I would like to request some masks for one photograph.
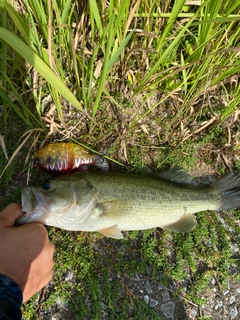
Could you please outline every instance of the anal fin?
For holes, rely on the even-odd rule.
[[[108,228],[97,230],[99,232],[105,236],[117,239],[123,239],[123,235],[121,231],[117,226],[118,225],[113,225],[113,226]]]
[[[189,232],[193,230],[196,227],[197,221],[195,216],[191,214],[185,214],[176,222],[172,224],[165,226],[164,229],[176,232]]]

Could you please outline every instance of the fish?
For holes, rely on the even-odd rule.
[[[54,173],[59,173],[64,174],[69,173],[73,171],[86,171],[89,165],[95,164],[97,166],[103,171],[108,171],[108,164],[106,159],[98,154],[90,153],[84,148],[79,145],[75,143],[67,142],[61,142],[57,143],[48,144],[39,149],[34,155],[34,164],[38,165],[42,169]]]
[[[18,221],[18,225],[30,222],[40,222],[44,224],[72,231],[99,232],[108,237],[123,239],[122,231],[143,230],[159,227],[176,232],[191,232],[197,225],[195,213],[208,210],[219,211],[240,207],[240,175],[233,172],[208,185],[202,186],[196,185],[194,181],[184,170],[174,167],[161,174],[138,175],[133,173],[97,172],[72,173],[54,178],[32,185],[23,186],[21,191],[22,203],[22,210],[26,212]]]

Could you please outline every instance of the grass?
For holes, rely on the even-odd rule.
[[[199,166],[203,174],[215,171],[224,173],[239,167],[239,73],[240,69],[239,38],[240,1],[205,0],[195,5],[185,4],[185,0],[160,2],[156,1],[101,1],[77,2],[68,0],[54,1],[43,0],[39,1],[27,0],[20,2],[16,9],[8,2],[3,0],[1,4],[0,29],[1,46],[0,51],[1,76],[0,89],[1,115],[0,132],[3,137],[11,163],[6,169],[7,161],[0,147],[1,189],[4,195],[0,198],[1,208],[11,201],[20,201],[19,185],[25,184],[30,172],[33,179],[38,179],[41,174],[36,168],[32,168],[32,155],[41,143],[63,140],[71,140],[96,151],[106,149],[109,158],[125,165],[128,171],[143,172],[148,165],[154,170],[162,170],[172,165],[181,166],[195,173]],[[36,319],[40,311],[67,303],[67,311],[87,319],[100,319],[105,311],[111,319],[159,319],[160,309],[148,307],[133,286],[136,272],[154,283],[161,283],[167,287],[174,281],[177,285],[176,295],[201,307],[201,292],[208,287],[210,279],[214,276],[223,287],[229,277],[240,280],[237,274],[228,270],[237,269],[237,260],[232,251],[232,244],[239,243],[239,211],[233,211],[220,215],[205,213],[198,214],[198,226],[194,232],[186,235],[160,231],[130,232],[123,241],[108,240],[97,234],[75,234],[51,228],[49,233],[56,246],[56,267],[52,286],[47,296],[41,301],[35,297],[24,307],[24,318]],[[111,170],[124,170],[114,162],[110,163]],[[65,281],[67,270],[73,273],[73,280]],[[189,284],[185,292],[181,286],[185,279]]]

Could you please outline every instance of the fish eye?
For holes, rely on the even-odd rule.
[[[46,163],[49,164],[51,163],[52,159],[52,157],[48,156],[46,159]]]
[[[45,190],[49,190],[51,187],[51,183],[48,181],[44,181],[42,185],[43,189]]]
[[[39,164],[40,161],[38,157],[34,158],[34,164]]]

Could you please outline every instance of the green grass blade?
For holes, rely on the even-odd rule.
[[[110,59],[108,63],[107,70],[109,71],[113,65],[117,60],[121,54],[123,50],[127,45],[131,38],[134,32],[135,31],[131,31],[121,44],[114,53]]]
[[[4,7],[5,7],[9,15],[13,21],[15,25],[22,35],[26,43],[29,45],[31,44],[31,39],[34,43],[34,38],[31,31],[28,26],[20,15],[14,8],[11,4],[4,0],[3,1]]]
[[[186,96],[187,93],[187,73],[185,68],[183,68],[182,73],[183,80],[184,84],[184,90]],[[186,65],[185,62],[184,57],[181,51],[181,63],[183,67]]]
[[[162,34],[157,46],[157,50],[160,55],[162,48],[162,46],[163,44],[170,31],[170,30],[178,17],[179,14],[182,8],[185,3],[185,0],[179,0],[174,2],[174,6],[173,6],[171,14]]]
[[[71,92],[60,79],[55,74],[50,68],[37,54],[33,49],[27,46],[24,42],[11,32],[0,26],[0,37],[22,56],[27,61],[51,84],[56,90],[78,109],[82,111],[82,107],[79,102]]]
[[[231,15],[233,16],[226,17],[220,16],[216,18],[212,19],[210,19],[199,21],[194,21],[192,24],[192,26],[195,26],[205,24],[219,23],[235,21],[239,21],[240,19],[240,15]]]
[[[9,111],[8,108],[10,109],[10,108],[16,113],[18,117],[24,121],[27,125],[31,125],[31,123],[29,119],[30,117],[28,116],[31,116],[36,122],[36,123],[40,124],[38,120],[39,119],[36,119],[28,109],[27,111],[25,107],[21,102],[21,98],[20,96],[18,101],[21,105],[21,108],[13,101],[9,98],[5,91],[0,86],[0,95],[3,99],[4,102],[5,100],[5,107],[3,111],[4,119],[5,122],[7,119],[7,115]]]
[[[67,0],[64,7],[60,21],[60,25],[68,22],[67,21],[67,20],[70,14],[69,13],[70,11],[74,9],[75,3],[73,3],[73,8],[71,8],[72,0]]]
[[[141,81],[136,89],[136,92],[138,92],[147,84],[149,79],[156,73],[159,67],[168,57],[174,49],[179,43],[179,42],[186,31],[192,23],[193,19],[194,20],[198,13],[196,11],[195,16],[194,16],[183,26],[181,30],[176,36],[169,46],[164,50],[159,58],[154,65],[150,70],[145,76],[143,80]]]
[[[5,90],[6,86],[6,75],[7,57],[7,47],[5,42],[4,41],[1,45],[1,74],[2,86]],[[5,99],[3,99],[3,121],[5,126],[7,119],[6,107],[7,109],[7,100]],[[6,26],[7,22],[7,16],[5,8],[3,8],[3,12],[2,13],[3,17],[2,18],[2,22],[3,26]],[[1,88],[0,86],[1,91],[3,91]],[[5,95],[5,92],[4,93]]]
[[[26,0],[26,6],[30,6],[29,7],[40,29],[41,30],[45,40],[48,41],[48,21],[47,14],[44,9],[44,6],[46,9],[47,5],[46,1],[42,0],[38,1],[32,0]]]
[[[93,106],[92,113],[92,117],[94,118],[96,114],[101,96],[104,89],[104,85],[106,80],[106,76],[107,74],[109,61],[110,53],[112,45],[113,31],[113,19],[111,19],[106,29],[105,34],[108,30],[108,38],[105,51],[103,68],[102,71],[100,79],[99,87],[97,93],[94,105]]]
[[[90,0],[89,3],[90,10],[95,20],[96,24],[99,34],[100,37],[102,37],[103,33],[103,28],[100,16],[99,11],[97,4],[95,0]]]
[[[226,120],[226,119],[230,117],[237,108],[238,107],[239,109],[240,101],[240,95],[239,92],[235,99],[232,100],[232,101],[226,109],[221,116],[221,120],[222,122]]]

